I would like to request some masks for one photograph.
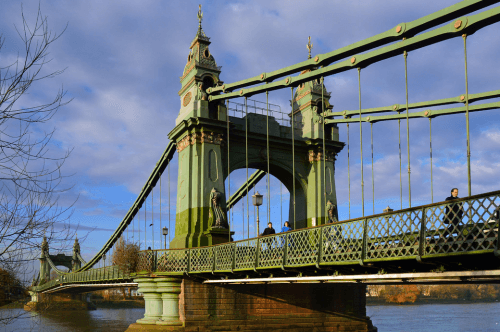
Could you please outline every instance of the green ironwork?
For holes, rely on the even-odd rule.
[[[332,63],[351,56],[362,53],[368,50],[376,48],[389,43],[401,40],[402,37],[413,37],[409,39],[419,38],[418,41],[433,38],[437,39],[442,38],[440,34],[436,32],[435,36],[428,34],[423,38],[418,34],[424,31],[442,24],[446,23],[450,20],[473,12],[499,2],[499,0],[486,1],[476,0],[466,0],[458,3],[413,21],[400,24],[393,28],[382,33],[328,53],[320,54],[313,58],[279,70],[261,74],[252,78],[228,84],[214,88],[209,91],[211,95],[227,91],[234,91],[247,86],[267,82],[274,82],[262,90],[272,90],[280,86],[284,86],[285,80],[279,81],[275,79],[320,66],[324,66],[326,70],[315,70],[313,74],[301,80],[298,84],[318,78],[334,69],[341,67],[325,67]],[[475,24],[478,17],[490,20],[498,19],[494,13],[486,11],[475,16],[473,21]],[[220,98],[237,97],[239,96],[240,91],[232,93],[226,93],[222,96],[213,96],[213,100]],[[244,89],[242,95],[248,95],[255,94],[257,90]],[[469,30],[479,29],[483,25],[477,24]],[[485,26],[495,22],[484,22]],[[442,40],[436,40],[432,42],[437,42]],[[407,48],[408,52],[412,49]]]
[[[175,275],[199,273],[221,273],[230,271],[233,265],[233,271],[248,271],[315,266],[342,265],[381,263],[396,260],[432,259],[438,257],[492,253],[498,250],[498,233],[499,221],[493,214],[500,209],[500,191],[468,197],[451,202],[441,202],[413,208],[299,230],[202,248],[142,251],[139,271],[144,271]],[[452,209],[455,203],[462,207],[464,220]],[[459,224],[446,224],[447,218],[451,220],[460,217]]]
[[[456,97],[413,103],[408,104],[408,109],[414,109],[428,107],[439,106],[460,103],[464,103],[465,99],[465,95],[461,95]],[[393,104],[395,105],[372,108],[363,109],[361,114],[370,114],[384,112],[401,112],[402,106],[401,104]],[[469,103],[478,101],[500,97],[500,90],[494,90],[486,92],[473,94],[469,94]],[[327,112],[326,116],[328,117],[341,116],[345,118],[349,118],[354,115],[359,115],[359,110],[347,110],[339,112]]]
[[[407,63],[407,57],[408,53],[405,49],[403,55],[404,55],[405,71],[405,79],[406,107],[406,115],[407,137],[407,150],[408,166],[407,164],[408,172],[408,182],[409,202],[409,206],[411,209],[411,173],[410,150],[410,139],[409,120],[408,97],[408,86]],[[360,117],[361,119],[361,114]],[[469,195],[470,197],[470,192]]]
[[[467,161],[468,183],[468,195],[471,196],[471,164],[470,157],[471,153],[470,148],[470,143],[469,120],[469,103],[468,80],[467,57],[467,49],[466,44],[467,38],[467,34],[463,34],[464,48],[465,75],[465,88],[466,94],[465,92],[466,120],[466,127],[467,143],[466,141],[467,147]]]
[[[359,118],[335,119],[328,119],[325,121],[329,124],[338,123],[352,123],[361,121],[362,122],[373,122],[373,123],[385,121],[389,121],[399,119],[406,119],[406,114],[398,114],[394,115],[371,116]],[[417,112],[413,112],[408,114],[408,119],[419,118],[434,118],[445,115],[465,113],[467,112],[466,106],[461,106],[463,107],[458,107],[446,109],[432,110],[428,110]],[[500,108],[500,102],[491,102],[493,103],[488,103],[471,106],[469,106],[469,113],[472,112],[491,110]]]
[[[136,275],[153,272],[158,275],[209,274],[231,272],[246,272],[277,269],[282,270],[313,267],[318,268],[333,266],[338,268],[359,265],[371,268],[376,264],[396,261],[431,260],[446,257],[486,254],[500,255],[499,236],[500,191],[497,191],[460,199],[450,202],[443,202],[329,224],[262,237],[221,244],[208,247],[141,251]],[[135,276],[127,272],[127,268],[116,266],[105,267],[61,275],[55,279],[38,286],[32,286],[31,291],[40,292],[66,285],[70,286],[80,283],[124,282]]]
[[[198,31],[191,45],[179,92],[182,106],[174,129],[169,135],[172,141],[163,154],[135,202],[117,229],[102,249],[86,264],[78,253],[73,254],[85,265],[72,273],[59,272],[42,243],[40,279],[44,281],[51,267],[60,273],[58,278],[32,289],[38,291],[78,282],[88,283],[129,279],[130,275],[117,266],[90,269],[103,260],[143,205],[150,193],[153,203],[153,189],[177,149],[180,155],[179,168],[187,170],[194,160],[197,174],[179,177],[177,223],[175,246],[199,246],[219,242],[203,239],[224,235],[224,241],[231,239],[231,232],[215,230],[206,222],[214,218],[215,206],[207,207],[205,202],[207,177],[216,185],[223,199],[223,213],[242,196],[234,194],[226,203],[224,181],[234,169],[241,168],[242,163],[229,152],[229,132],[243,132],[236,118],[229,119],[229,98],[245,97],[245,117],[244,121],[247,182],[240,190],[247,190],[247,232],[249,237],[248,193],[251,179],[247,176],[249,166],[260,168],[254,178],[268,174],[268,197],[270,193],[269,173],[286,169],[293,183],[286,184],[293,192],[292,203],[294,227],[296,225],[296,180],[301,198],[298,211],[306,217],[303,226],[315,225],[309,219],[319,218],[318,226],[270,236],[196,248],[141,251],[138,272],[180,275],[282,269],[356,265],[364,267],[394,261],[429,260],[463,255],[494,254],[500,257],[499,221],[500,191],[471,197],[469,113],[500,108],[499,102],[470,106],[471,102],[500,96],[500,90],[469,95],[468,85],[466,36],[500,20],[500,7],[495,7],[428,31],[424,31],[500,1],[467,0],[409,23],[403,23],[391,30],[338,50],[311,58],[296,65],[231,84],[219,82],[220,69],[208,49],[210,41],[201,28],[201,17]],[[468,189],[469,197],[451,202],[443,202],[411,208],[411,196],[409,119],[429,117],[431,170],[431,196],[433,201],[432,174],[432,117],[465,112],[467,136]],[[362,122],[370,122],[372,142],[372,194],[374,198],[373,149],[373,123],[398,119],[400,162],[400,192],[402,205],[400,119],[407,119],[409,209],[364,217],[364,200]],[[464,38],[465,96],[408,104],[407,52],[459,36]],[[363,217],[333,224],[323,224],[326,220],[324,204],[327,198],[327,169],[333,170],[335,155],[343,148],[333,127],[328,144],[332,154],[328,162],[325,125],[346,123],[348,135],[349,217],[350,218],[349,122],[360,122],[361,180]],[[401,105],[368,109],[361,109],[361,68],[402,53],[405,59],[406,114],[401,114]],[[329,112],[325,96],[324,77],[355,68],[358,69],[359,111]],[[248,148],[249,126],[264,119],[248,112],[247,97],[266,91],[266,158],[262,158],[263,142]],[[291,128],[285,128],[269,115],[268,92],[285,87],[291,87]],[[298,99],[300,90],[307,84],[314,90],[317,79],[321,79],[321,112],[312,113],[312,105],[305,113]],[[292,165],[278,165],[275,159],[271,165],[269,154],[283,151],[274,147],[288,140],[292,141]],[[464,107],[409,113],[409,109],[443,105],[464,102]],[[213,180],[208,174],[213,168],[204,164],[212,150],[216,154]],[[223,132],[227,132],[227,175],[223,161]],[[394,111],[399,114],[363,117],[363,114]],[[330,172],[332,198],[336,203],[333,176]],[[270,125],[277,129],[278,136],[270,138]],[[307,152],[313,167],[302,162]],[[323,178],[322,184],[314,187],[315,178]],[[324,202],[310,193],[323,194]],[[296,151],[302,154],[298,163],[295,157]],[[299,72],[298,76],[276,79]],[[252,139],[264,133],[254,131]],[[344,119],[324,119],[341,115]],[[242,143],[235,142],[236,150],[242,147]],[[187,179],[190,184],[183,187],[182,182]],[[225,99],[228,107],[217,101]],[[318,149],[323,139],[322,155]],[[201,188],[201,192],[192,192],[194,188]],[[190,198],[183,202],[184,197],[187,192]],[[360,118],[350,118],[356,112]],[[269,146],[272,138],[273,152]],[[296,115],[300,120],[297,128]],[[216,199],[210,196],[213,205]],[[144,231],[147,241],[147,226]],[[312,132],[321,133],[319,137]]]
[[[396,56],[406,50],[408,52],[465,34],[471,34],[487,26],[500,21],[500,7],[496,7],[477,14],[460,18],[461,25],[455,28],[455,21],[430,31],[416,35],[403,41],[379,48],[367,53],[358,53],[360,49],[353,44],[347,47],[349,51],[343,52],[341,58],[345,58],[345,54],[356,54],[350,59],[338,62],[312,71],[305,74],[280,80],[271,81],[284,74],[289,74],[324,64],[332,60],[333,56],[327,56],[323,59],[319,55],[317,63],[314,59],[305,61],[299,64],[270,73],[264,73],[257,77],[216,88],[208,90],[210,95],[209,100],[213,101],[221,99],[234,98],[245,96],[251,96],[262,92],[280,89],[290,86],[297,86],[303,83],[314,80],[323,76],[328,76],[358,67],[366,67],[374,63]],[[462,2],[439,11],[428,16],[436,15],[450,19],[459,13],[461,15],[472,11],[473,5],[488,6],[497,1],[479,4],[481,1],[472,1],[462,1]],[[426,19],[422,17],[422,23],[418,26],[428,28],[447,22],[441,19],[428,20],[424,23]],[[269,82],[267,84],[218,95],[213,94],[263,82]],[[401,31],[405,31],[407,35],[411,35],[408,24],[401,24]],[[394,31],[389,31],[398,39],[405,35]],[[375,47],[373,43],[363,43],[370,46],[363,51]]]
[[[431,203],[434,203],[433,198],[433,165],[432,146],[432,118],[429,118],[429,135],[430,141],[429,139],[430,155],[430,173],[431,191]]]
[[[364,199],[364,187],[363,156],[363,150],[362,131],[361,112],[362,108],[361,107],[361,76],[360,78],[361,67],[358,67],[358,83],[359,105],[359,116],[360,138],[360,151],[361,181],[361,186],[362,208],[362,216],[364,216],[365,214],[364,206],[365,208]]]

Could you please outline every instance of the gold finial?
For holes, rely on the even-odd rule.
[[[199,30],[201,30],[201,24],[203,16],[203,14],[201,10],[201,4],[199,4],[199,10],[197,14],[197,15],[199,22]]]
[[[306,46],[308,50],[309,54],[308,52],[308,59],[311,59],[311,49],[313,48],[313,44],[311,42],[311,38],[309,35],[308,40],[308,44]]]

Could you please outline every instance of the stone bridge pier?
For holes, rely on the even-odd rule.
[[[356,284],[329,284],[323,283],[255,284],[223,285],[205,284],[190,278],[177,278],[148,275],[133,280],[139,284],[139,292],[143,293],[145,301],[145,316],[128,327],[127,332],[138,331],[290,331],[376,331],[366,313],[366,285]]]

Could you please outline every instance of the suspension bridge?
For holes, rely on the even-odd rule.
[[[500,21],[500,6],[477,12],[499,1],[466,0],[411,22],[402,23],[387,31],[332,52],[311,56],[312,43],[308,43],[309,59],[291,66],[233,83],[225,83],[220,80],[221,71],[209,49],[210,40],[203,31],[201,5],[198,13],[199,27],[190,47],[179,93],[181,106],[169,143],[135,201],[113,234],[97,254],[88,261],[83,260],[76,240],[72,255],[50,255],[47,242],[42,244],[40,273],[31,286],[32,302],[40,302],[43,294],[79,293],[102,288],[138,285],[146,303],[145,316],[133,325],[167,326],[187,329],[202,325],[208,330],[238,324],[249,330],[256,327],[251,322],[258,314],[254,305],[266,303],[259,313],[273,318],[276,325],[264,325],[269,329],[321,321],[321,330],[334,330],[334,326],[349,326],[354,330],[374,330],[365,310],[364,289],[366,284],[500,282],[498,229],[500,209],[500,191],[472,195],[469,113],[499,109],[499,102],[469,104],[500,97],[500,90],[468,94],[467,41],[484,28]],[[465,114],[468,196],[450,201],[435,203],[431,184],[430,204],[411,207],[410,119],[429,118],[429,141],[432,185],[432,120],[453,114]],[[406,122],[409,208],[365,216],[362,123],[369,123],[371,128],[372,182],[373,178],[373,124],[389,121]],[[408,53],[451,39],[461,40],[464,53],[464,92],[458,96],[445,96],[441,99],[408,103]],[[339,221],[335,180],[335,163],[341,150],[351,150],[351,142],[339,142],[339,132],[344,124],[349,137],[350,125],[359,125],[362,217]],[[261,180],[266,178],[268,210],[271,206],[270,175],[279,179],[290,193],[289,216],[293,231],[266,236],[250,237],[249,192]],[[406,102],[371,108],[362,108],[361,75],[364,69],[380,61],[404,56]],[[146,226],[154,221],[155,208],[162,214],[161,189],[164,172],[170,188],[169,163],[178,157],[177,198],[175,213],[175,235],[167,248],[160,235]],[[334,111],[324,81],[325,77],[351,70],[358,71],[359,110]],[[128,237],[128,230],[140,237],[141,226],[145,241],[149,230],[153,246],[141,248],[137,266],[98,265],[112,255],[120,238]],[[243,229],[243,240],[233,241],[235,223],[231,211],[246,198],[247,235]],[[279,89],[290,89],[290,111],[269,103],[269,94]],[[231,173],[240,169],[246,170],[246,182],[237,189],[230,187]],[[298,322],[278,310],[300,311],[305,311]],[[263,95],[266,101],[257,103],[249,97]],[[58,278],[49,281],[51,269],[57,272]],[[350,218],[351,184],[349,166],[349,214]],[[160,249],[154,247],[155,234],[160,240]],[[57,265],[67,266],[71,272],[62,272]],[[161,203],[155,207],[155,188]],[[439,110],[428,108],[453,104]],[[400,196],[403,187],[400,165]],[[258,169],[252,175],[248,169]],[[325,297],[337,300],[325,302]]]

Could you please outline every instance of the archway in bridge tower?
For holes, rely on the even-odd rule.
[[[264,231],[269,221],[272,222],[272,226],[277,234],[282,230],[285,221],[290,221],[292,225],[293,216],[293,209],[290,204],[291,200],[292,186],[290,182],[285,185],[279,178],[265,172],[261,169],[257,168],[248,168],[248,182],[246,168],[241,168],[232,172],[225,180],[225,189],[228,197],[227,214],[231,229],[235,233],[232,240],[239,240],[256,237]],[[254,204],[254,195],[262,195],[262,201],[258,211]],[[246,191],[246,183],[248,183],[248,195]],[[291,229],[296,229],[291,225]]]
[[[291,113],[282,112],[280,106],[269,104],[269,112],[266,103],[247,99],[246,103],[231,102],[227,103],[230,126],[229,136],[227,142],[229,149],[229,156],[225,147],[222,151],[222,161],[225,173],[239,170],[247,167],[267,172],[276,177],[286,188],[290,195],[289,213],[286,219],[292,223],[292,228],[296,229],[318,225],[328,222],[327,212],[328,200],[336,206],[336,199],[334,173],[334,166],[335,156],[344,144],[334,140],[326,140],[326,163],[323,156],[323,140],[321,136],[317,137],[322,131],[318,131],[318,116],[305,126],[303,122],[313,117],[303,112],[312,112],[311,101],[303,109],[296,105],[293,129]],[[295,196],[295,210],[293,203],[293,196]],[[292,141],[292,132],[294,137]]]

